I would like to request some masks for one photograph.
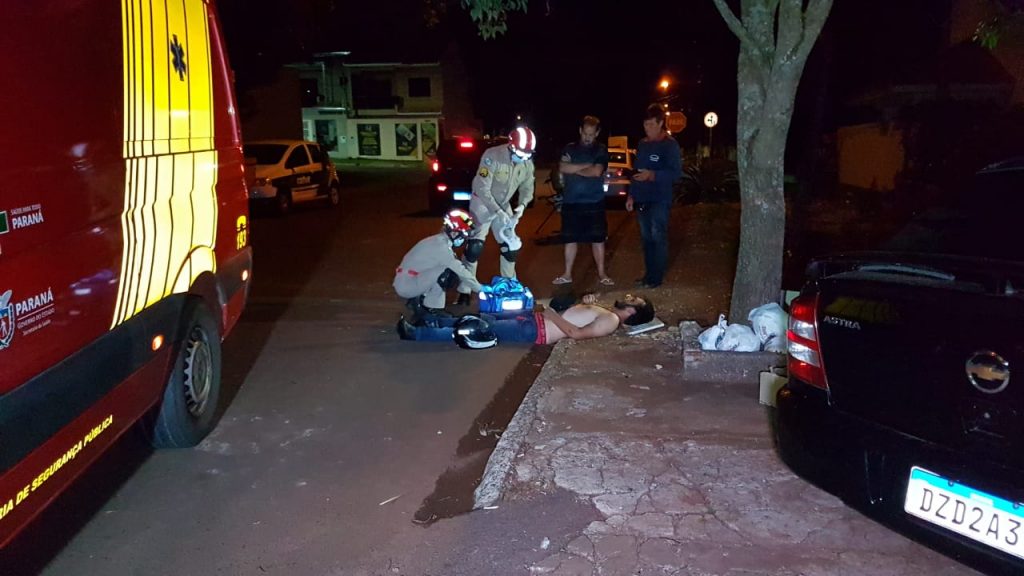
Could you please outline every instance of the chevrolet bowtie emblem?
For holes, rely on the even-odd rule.
[[[980,351],[973,354],[967,361],[965,366],[967,377],[974,388],[986,394],[995,394],[1004,390],[1008,385],[1010,378],[1009,363],[996,353],[989,351]]]

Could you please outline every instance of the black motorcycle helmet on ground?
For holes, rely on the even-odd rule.
[[[484,319],[475,315],[464,315],[457,320],[454,326],[453,333],[453,338],[456,344],[462,348],[467,349],[486,349],[496,346],[498,342],[496,336],[492,330],[490,324]]]

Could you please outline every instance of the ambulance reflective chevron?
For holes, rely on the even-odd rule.
[[[8,5],[0,13],[0,58],[8,80],[0,98],[4,129],[0,134],[0,377],[0,545],[5,545],[129,427],[142,424],[159,447],[181,447],[195,445],[213,428],[219,402],[221,341],[237,322],[246,302],[251,264],[244,168],[232,84],[216,11],[211,0],[166,0],[78,1],[42,0]]]

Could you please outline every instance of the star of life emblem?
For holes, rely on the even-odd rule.
[[[15,331],[15,319],[13,306],[10,302],[12,291],[8,290],[0,296],[0,350],[7,348],[13,339]]]

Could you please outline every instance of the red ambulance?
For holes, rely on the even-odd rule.
[[[220,389],[221,341],[235,324],[245,305],[251,272],[246,189],[238,119],[228,63],[215,7],[210,0],[40,0],[6,3],[0,14],[0,69],[5,71],[0,97],[0,546],[4,545],[127,429],[141,421],[159,447],[180,447],[196,445],[214,426]]]

